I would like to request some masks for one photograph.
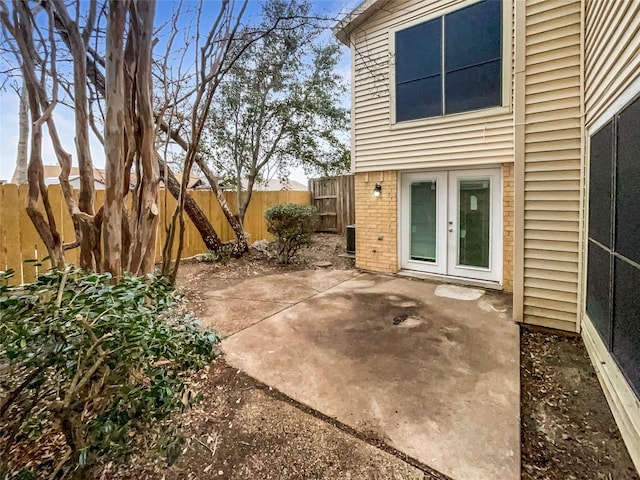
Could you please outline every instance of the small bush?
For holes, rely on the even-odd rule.
[[[289,263],[300,248],[311,243],[311,239],[317,220],[317,212],[314,206],[295,204],[290,203],[288,204],[280,204],[272,206],[265,212],[265,216],[268,226],[267,230],[276,237],[275,245],[276,249],[276,255],[279,262],[285,264]]]
[[[6,287],[6,273],[0,272],[0,453],[0,477],[27,473],[14,454],[15,445],[21,444],[32,452],[29,463],[42,472],[58,472],[58,479],[68,476],[81,477],[83,470],[101,458],[111,460],[128,455],[133,438],[142,433],[157,447],[170,448],[169,422],[160,422],[174,411],[188,406],[196,400],[185,384],[185,373],[199,369],[211,360],[217,336],[200,330],[197,320],[174,309],[177,299],[175,293],[163,279],[151,277],[140,278],[127,276],[114,285],[110,276],[69,270],[43,275],[34,283],[20,287]]]
[[[234,245],[232,242],[222,245],[221,249],[217,252],[210,250],[206,253],[199,255],[200,260],[206,263],[219,263],[226,264],[231,258],[233,253]]]

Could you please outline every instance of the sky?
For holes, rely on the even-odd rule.
[[[18,97],[12,88],[8,87],[0,91],[0,180],[10,180],[15,167],[18,137]],[[63,106],[58,106],[54,112],[54,116],[63,145],[75,158],[74,135],[74,119],[72,113]],[[344,14],[349,12],[359,4],[361,0],[311,0],[315,12],[320,15],[339,18]],[[160,25],[168,19],[178,3],[173,0],[158,0],[156,15],[156,25]],[[91,133],[91,149],[94,166],[100,168],[104,166],[104,155],[102,146]],[[204,0],[203,22],[212,21],[219,9],[220,2],[216,0]],[[45,131],[43,137],[43,163],[48,164],[58,164],[51,144]],[[348,84],[350,80],[350,62],[348,49],[343,46],[343,57],[338,67],[338,71]],[[260,3],[256,0],[250,0],[244,19],[247,22],[258,19],[260,14]],[[297,168],[291,171],[290,178],[306,184],[306,177],[301,169]],[[349,95],[345,95],[343,101],[348,108]],[[185,4],[195,4],[189,0],[186,0]],[[162,49],[161,41],[156,48]],[[8,59],[2,59],[3,65]]]

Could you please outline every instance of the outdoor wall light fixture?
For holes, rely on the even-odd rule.
[[[380,184],[376,184],[373,190],[373,196],[376,197],[380,197],[382,188]]]

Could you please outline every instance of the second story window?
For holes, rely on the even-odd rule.
[[[500,0],[484,0],[484,1],[395,33],[395,105],[397,122],[464,112],[498,106],[502,104],[502,6]]]

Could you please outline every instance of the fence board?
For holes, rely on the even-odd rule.
[[[16,284],[33,281],[36,275],[50,266],[49,261],[38,268],[32,263],[23,264],[24,260],[45,258],[48,254],[26,211],[27,185],[4,184],[0,186],[0,270],[13,269],[16,273],[11,282]],[[273,239],[266,230],[264,213],[267,208],[278,203],[293,203],[310,204],[310,192],[275,191],[273,192],[255,192],[246,216],[244,228],[249,235],[250,242],[262,239]],[[212,192],[204,190],[189,192],[208,217],[221,239],[226,242],[233,240],[234,234],[224,216],[217,200]],[[75,230],[59,185],[52,185],[48,187],[49,198],[58,230],[65,244],[75,241]],[[169,224],[176,202],[170,193],[161,188],[160,193],[160,215],[156,245],[156,263],[162,262],[162,250],[166,236],[165,228]],[[197,230],[185,214],[185,239],[183,258],[205,252],[206,248]],[[104,190],[95,191],[94,206],[96,211],[104,204]],[[66,262],[77,264],[79,249],[65,251]],[[223,192],[232,211],[236,211],[236,192]],[[175,255],[178,243],[176,239],[172,250]],[[131,208],[129,200],[127,208]]]
[[[29,263],[24,262],[37,259],[37,240],[39,236],[30,218],[27,213],[26,208],[29,186],[25,184],[19,186],[19,205],[23,206],[19,210],[19,225],[18,230],[20,234],[20,250],[22,261],[22,276],[25,283],[33,282],[36,277],[35,266],[33,262]]]
[[[6,245],[3,226],[5,222],[4,221],[4,210],[2,207],[3,203],[4,189],[4,185],[0,183],[0,271],[6,271]]]
[[[309,189],[311,193],[312,203],[318,211],[319,221],[316,231],[339,233],[344,234],[346,231],[346,226],[355,223],[355,206],[354,175],[341,175],[343,176],[329,177],[309,180]]]
[[[20,283],[22,278],[22,273],[21,250],[19,224],[20,226],[20,210],[25,208],[19,203],[18,185],[7,184],[2,186],[3,191],[2,202],[0,208],[3,212],[2,215],[3,221],[0,227],[3,231],[3,247],[5,251],[6,265],[6,270],[15,270],[15,275],[12,281]]]

